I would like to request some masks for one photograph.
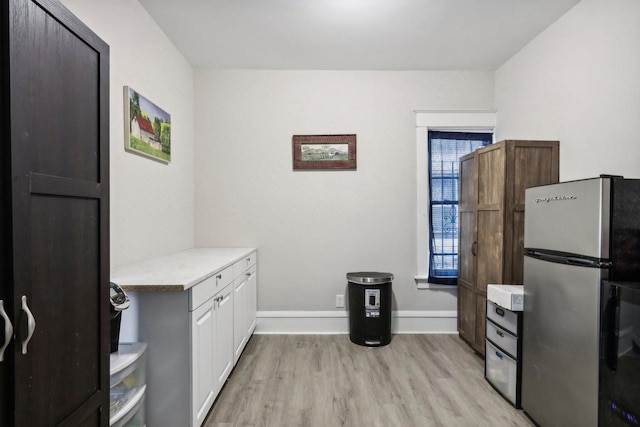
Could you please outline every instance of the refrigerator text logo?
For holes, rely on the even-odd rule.
[[[535,201],[537,203],[547,203],[555,201],[573,200],[577,199],[577,196],[573,195],[562,195],[560,196],[551,196],[539,198],[536,198]]]

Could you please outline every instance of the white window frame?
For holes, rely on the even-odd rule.
[[[417,248],[416,273],[415,279],[418,289],[425,289],[444,288],[451,289],[451,285],[432,284],[428,282],[429,237],[428,186],[428,130],[459,132],[492,132],[495,136],[496,118],[496,110],[449,111],[416,110],[416,131],[417,193],[417,234],[416,238]]]

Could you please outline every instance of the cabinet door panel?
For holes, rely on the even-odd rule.
[[[505,152],[501,145],[497,147],[490,146],[479,150],[476,155],[477,163],[477,187],[478,185],[477,199],[478,205],[502,205],[504,201]]]
[[[233,306],[234,286],[229,286],[217,294],[218,301],[216,309],[216,335],[214,349],[215,376],[218,390],[222,387],[233,367],[233,339],[233,322],[234,318],[233,313]]]
[[[476,318],[476,295],[474,291],[469,289],[464,286],[458,286],[458,329],[461,336],[468,341],[472,343],[475,341],[476,327],[475,328]]]
[[[479,210],[477,213],[477,230],[478,236],[476,289],[481,295],[486,295],[487,284],[492,283],[502,283],[503,259],[503,224],[502,211],[494,210],[489,211]]]
[[[234,339],[234,364],[237,362],[243,349],[246,344],[248,338],[247,333],[247,313],[247,277],[243,275],[234,282],[234,291],[233,304],[234,308],[233,313],[234,319],[233,323]]]
[[[476,305],[475,309],[476,313],[475,336],[475,350],[484,355],[485,351],[486,321],[486,298],[480,295],[476,295]]]
[[[513,178],[510,187],[513,194],[514,206],[520,207],[524,208],[525,196],[525,189],[534,186],[544,185],[554,183],[558,181],[558,170],[557,153],[558,147],[556,143],[549,142],[547,146],[514,146],[514,169]]]
[[[475,244],[475,212],[459,212],[459,244],[458,267],[458,282],[463,283],[471,287],[475,287],[476,267],[475,256],[473,252]]]
[[[247,309],[246,316],[247,338],[248,340],[255,329],[257,321],[257,267],[255,266],[248,271],[249,275],[247,279]]]
[[[211,298],[195,311],[191,313],[191,318],[192,374],[192,417],[194,425],[200,425],[206,416],[214,400],[217,387],[217,382],[214,370],[214,342],[216,330],[216,323],[215,300]]]
[[[475,158],[473,154],[461,157],[460,164],[460,180],[459,203],[459,210],[464,211],[469,211],[475,209],[476,182],[475,177]]]

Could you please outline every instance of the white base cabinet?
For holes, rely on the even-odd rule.
[[[139,339],[147,343],[147,368],[146,413],[147,425],[156,427],[171,426],[198,426],[202,424],[255,328],[255,307],[257,282],[256,269],[256,253],[254,249],[248,249],[220,267],[213,266],[204,278],[182,290],[176,289],[171,285],[143,286],[145,271],[151,270],[151,264],[142,262],[138,270],[127,265],[127,276],[122,279],[124,287],[135,302],[130,310],[124,313],[123,321],[137,313]],[[175,262],[168,256],[156,263],[170,269],[172,261],[176,269],[185,269],[185,257],[177,257]],[[141,285],[136,285],[134,280],[140,281]]]
[[[233,297],[233,287],[229,284],[219,292],[191,313],[190,325],[191,329],[192,381],[192,425],[201,425],[214,401],[229,375],[234,365],[233,338],[233,329],[228,326],[234,324]]]

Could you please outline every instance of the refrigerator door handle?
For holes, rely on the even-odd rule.
[[[620,296],[620,289],[616,286],[612,286],[609,292],[609,294],[602,318],[602,329],[603,333],[605,358],[606,364],[610,371],[616,372],[618,363],[618,348],[619,318]]]
[[[544,261],[570,265],[594,268],[611,268],[611,261],[592,257],[582,256],[574,254],[536,249],[527,249],[525,251],[525,256],[532,257]]]

